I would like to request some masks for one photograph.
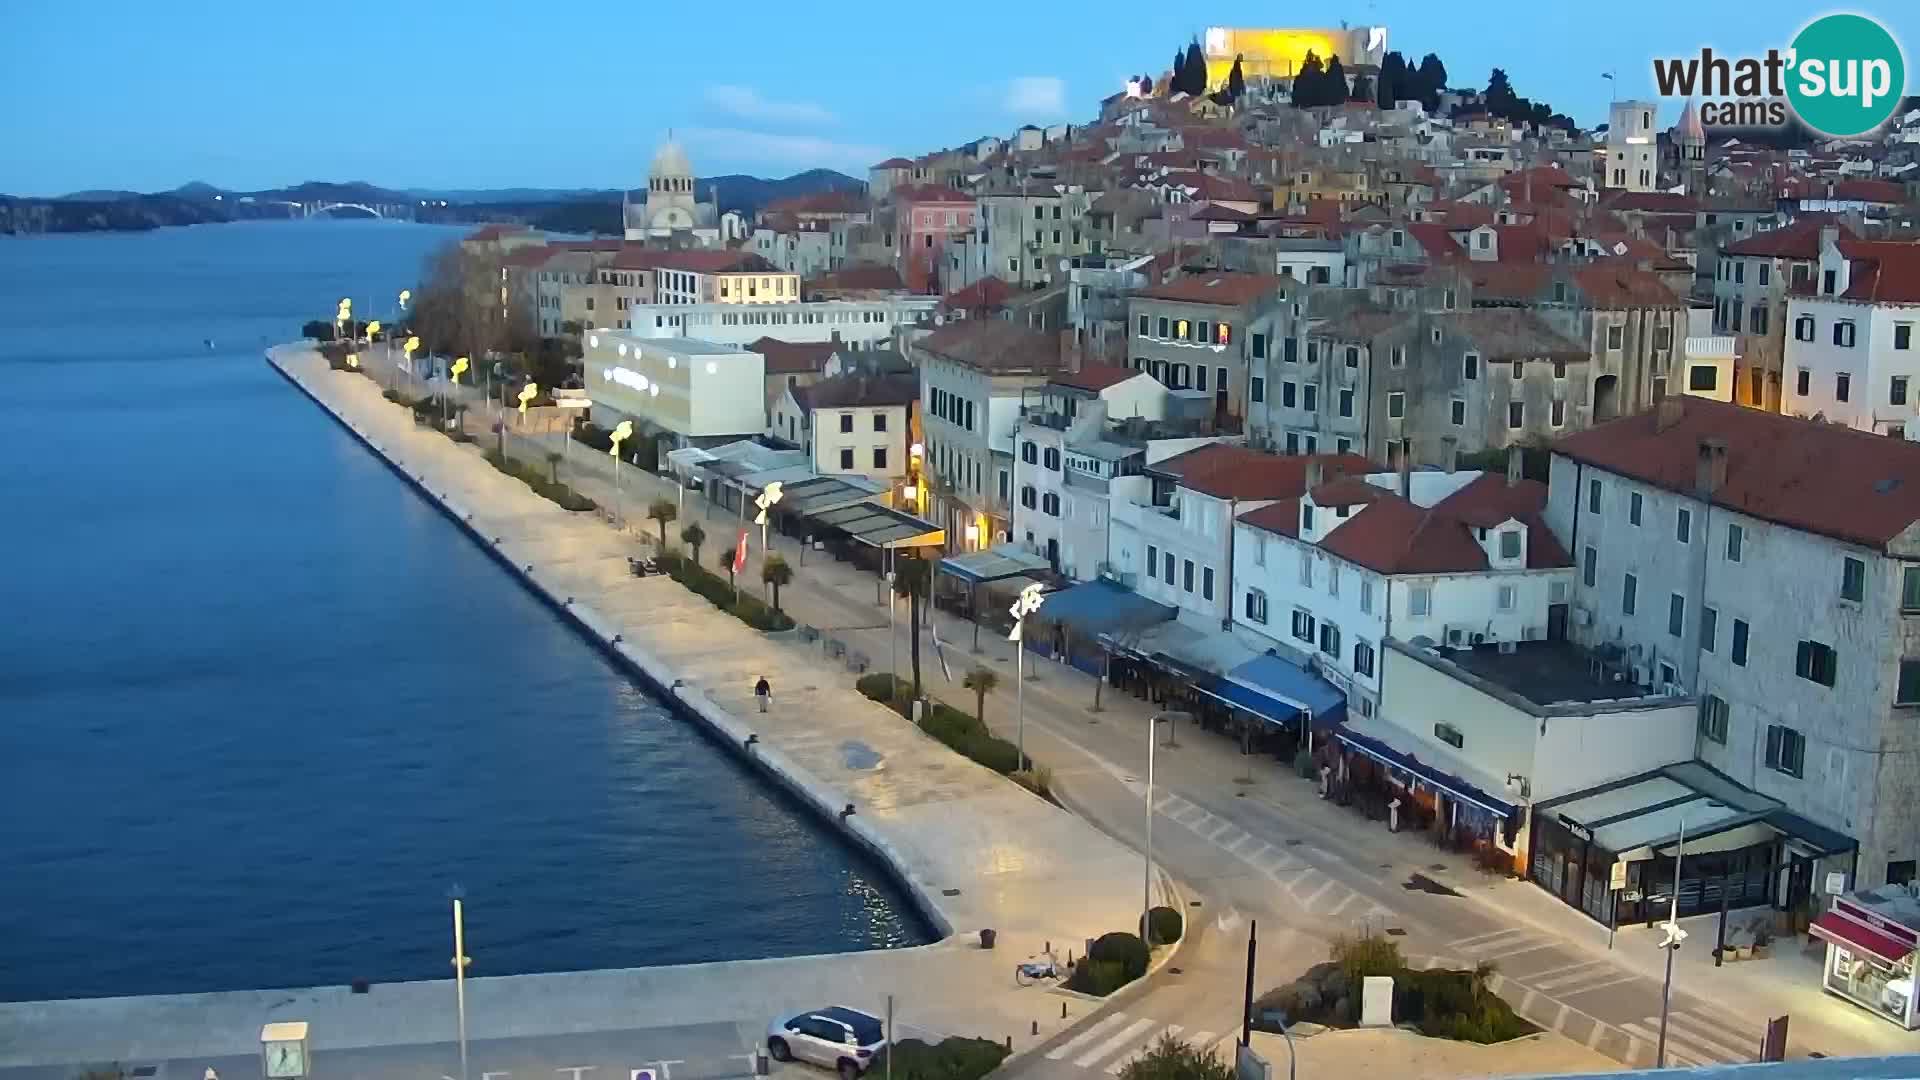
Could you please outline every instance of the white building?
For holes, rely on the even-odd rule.
[[[1655,126],[1656,106],[1649,101],[1614,101],[1610,108],[1605,154],[1605,175],[1604,186],[1636,192],[1656,191],[1658,181],[1657,130]]]
[[[1900,436],[1916,430],[1915,415],[1920,396],[1920,344],[1914,331],[1920,320],[1920,244],[1841,239],[1836,230],[1825,230],[1810,292],[1788,296],[1784,367],[1787,382],[1783,411],[1799,417],[1815,417],[1873,433]]]
[[[701,201],[698,197],[693,169],[683,148],[670,137],[658,150],[650,166],[646,200],[637,206],[623,200],[624,236],[629,241],[663,241],[678,237],[688,239],[702,247],[714,248],[744,235],[744,221],[736,214],[721,215],[714,200]]]
[[[800,298],[799,275],[781,270],[752,252],[741,250],[694,250],[658,253],[651,261],[655,271],[654,302],[669,305],[719,304],[726,305],[765,305],[797,303]]]
[[[901,297],[880,300],[796,302],[747,307],[732,303],[660,304],[636,306],[625,313],[634,334],[643,337],[686,337],[743,346],[767,336],[792,343],[844,342],[859,349],[889,343],[904,329],[930,327],[939,297]]]
[[[686,339],[647,339],[628,331],[601,329],[585,334],[583,363],[594,423],[610,429],[623,420],[632,420],[640,436],[668,435],[676,446],[753,436],[765,430],[764,360],[759,353],[729,345]]]
[[[1607,653],[1639,683],[1699,698],[1698,758],[1734,781],[1783,804],[1787,813],[1857,842],[1859,886],[1912,878],[1920,845],[1920,551],[1920,445],[1691,397],[1673,396],[1651,411],[1568,436],[1555,447],[1547,521],[1578,564],[1570,628],[1574,639]],[[1776,890],[1783,901],[1803,900],[1817,860],[1836,852],[1803,839],[1809,831],[1788,820],[1793,875]],[[1852,872],[1852,856],[1840,852],[1821,869]]]
[[[788,385],[774,408],[770,431],[775,437],[804,447],[814,472],[823,475],[862,475],[898,491],[899,481],[908,476],[912,431],[912,408],[918,397],[918,382],[913,376],[876,376],[849,373],[802,386]]]

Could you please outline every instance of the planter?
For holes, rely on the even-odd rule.
[[[1734,960],[1744,961],[1750,959],[1753,954],[1753,947],[1749,945],[1742,945],[1734,947]]]
[[[1771,953],[1771,944],[1757,944],[1752,947],[1752,956],[1756,959],[1765,959],[1770,957]]]
[[[994,948],[997,935],[995,929],[981,929],[979,933],[980,947],[985,950],[991,950]]]

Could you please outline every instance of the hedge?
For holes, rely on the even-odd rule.
[[[486,458],[497,470],[520,479],[538,494],[570,511],[585,511],[594,509],[596,504],[593,500],[577,493],[565,484],[556,484],[536,468],[520,465],[504,457],[497,449],[486,452]]]
[[[677,553],[668,552],[658,555],[657,562],[675,581],[756,629],[765,632],[776,632],[792,629],[795,624],[790,617],[764,603],[748,589],[736,590],[732,583]]]
[[[876,1077],[892,1076],[894,1080],[978,1080],[998,1066],[1009,1055],[1006,1046],[989,1040],[954,1036],[934,1045],[917,1039],[902,1039],[876,1054],[865,1074]],[[892,1062],[889,1073],[888,1059]]]
[[[940,702],[933,702],[923,717],[921,727],[928,734],[962,755],[1002,775],[1010,775],[1023,771],[1020,751],[1013,743],[995,736],[973,715]],[[888,704],[903,715],[910,715],[910,682],[884,673],[866,675],[856,682],[856,688],[869,699]],[[1029,757],[1024,764],[1033,765]]]

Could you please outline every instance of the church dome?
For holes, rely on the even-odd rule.
[[[658,149],[652,161],[649,172],[651,177],[691,177],[693,172],[689,159],[680,145],[670,137]]]

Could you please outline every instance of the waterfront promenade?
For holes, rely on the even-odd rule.
[[[285,346],[270,355],[284,373],[441,504],[566,615],[677,700],[683,717],[738,745],[755,736],[750,752],[769,776],[835,819],[849,803],[848,835],[892,864],[946,938],[930,946],[889,951],[658,968],[486,977],[485,941],[470,940],[469,1029],[475,1042],[591,1034],[602,1043],[626,1033],[702,1030],[737,1056],[754,1047],[768,1019],[783,1011],[832,1001],[878,1011],[889,993],[906,1030],[1012,1039],[1016,1050],[1048,1037],[1091,1012],[1092,1002],[1012,982],[1013,963],[1051,942],[1063,956],[1102,932],[1133,927],[1141,902],[1142,859],[1102,832],[959,756],[853,690],[849,673],[822,665],[815,650],[759,635],[667,578],[631,578],[625,560],[638,549],[594,514],[569,514],[485,463],[479,450],[415,425],[409,412],[383,400],[374,380],[332,371],[311,349]],[[91,1062],[210,1061],[254,1053],[260,1024],[274,1020],[310,1021],[316,1054],[385,1048],[361,1074],[415,1073],[451,1074],[455,1016],[450,981],[376,985],[364,996],[339,988],[0,1004],[0,1068],[70,1076],[70,1066]],[[756,714],[750,691],[762,673],[778,687],[775,709]],[[732,1061],[682,1075],[743,1075],[747,1059]],[[977,947],[982,927],[999,932],[995,951]],[[780,889],[780,882],[745,880],[740,889]],[[662,865],[658,887],[674,888],[673,866]],[[579,889],[593,891],[593,869],[581,867]],[[551,1065],[574,1065],[561,1045]],[[341,558],[377,557],[377,552],[347,552]]]

